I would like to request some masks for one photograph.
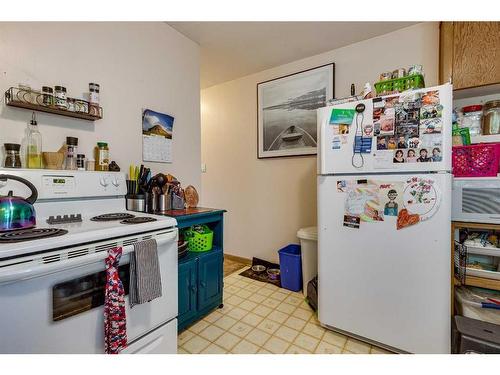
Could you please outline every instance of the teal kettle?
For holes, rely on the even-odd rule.
[[[18,197],[13,195],[13,191],[9,191],[6,196],[0,196],[0,232],[32,228],[36,226],[36,218],[35,209],[33,205],[38,197],[37,191],[34,185],[25,179],[17,176],[6,174],[0,174],[0,181],[15,180],[24,184],[31,190],[31,195],[27,198]]]

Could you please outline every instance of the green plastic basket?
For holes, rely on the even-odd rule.
[[[422,75],[416,74],[415,75],[405,76],[405,77],[388,80],[381,81],[374,84],[377,94],[378,95],[389,94],[395,92],[401,92],[409,89],[416,88],[425,88],[424,78]]]
[[[184,236],[188,243],[189,250],[193,252],[201,252],[208,251],[212,249],[213,239],[213,232],[207,225],[202,225],[203,233],[199,233],[198,231],[194,231],[192,228],[184,232]]]

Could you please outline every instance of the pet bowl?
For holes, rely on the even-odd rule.
[[[278,269],[268,269],[267,272],[269,279],[273,280],[277,280],[280,274],[280,270]]]
[[[266,267],[262,265],[255,265],[251,267],[252,271],[253,271],[257,273],[261,273],[265,271],[266,269]]]

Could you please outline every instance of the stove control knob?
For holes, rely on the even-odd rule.
[[[121,184],[120,183],[119,179],[115,177],[115,179],[114,177],[112,181],[111,181],[114,186],[117,187]]]
[[[100,180],[100,184],[104,187],[108,186],[109,184],[108,178],[106,177],[101,177]]]

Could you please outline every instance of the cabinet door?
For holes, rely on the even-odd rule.
[[[453,81],[454,89],[459,89],[492,84],[500,83],[500,62],[498,61],[500,57],[500,22],[453,22]]]
[[[198,308],[201,310],[215,303],[222,303],[223,261],[222,251],[218,250],[216,250],[199,258],[198,271],[199,280],[198,281]]]
[[[180,263],[178,269],[178,316],[179,326],[183,322],[190,319],[196,315],[197,309],[196,303],[197,287],[197,263],[195,259],[185,263]]]

